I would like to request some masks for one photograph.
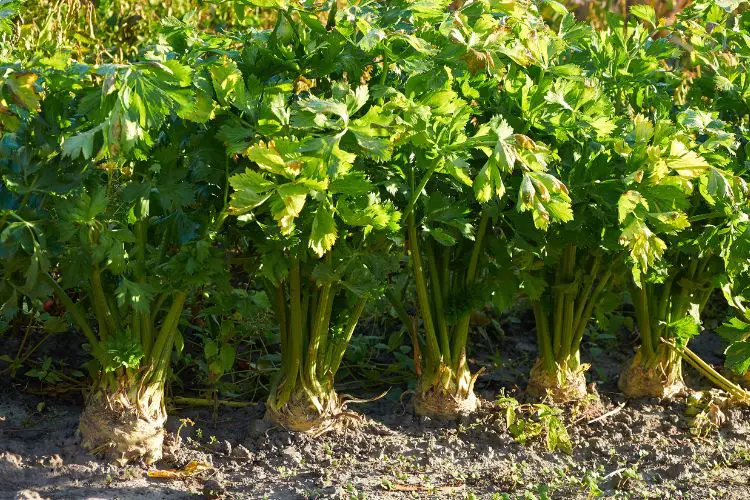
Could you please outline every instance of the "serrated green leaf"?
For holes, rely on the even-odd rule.
[[[327,253],[333,246],[337,238],[337,230],[335,221],[331,209],[324,205],[319,205],[313,220],[309,243],[310,248],[320,257]]]
[[[630,13],[634,16],[640,19],[649,23],[652,28],[656,28],[657,24],[656,13],[653,7],[650,5],[636,4],[638,5],[630,5]]]
[[[726,357],[725,362],[726,366],[738,375],[744,375],[750,368],[750,341],[740,341],[732,344],[726,349],[725,354]]]

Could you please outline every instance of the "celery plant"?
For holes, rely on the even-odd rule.
[[[480,107],[503,115],[514,130],[548,146],[545,162],[549,162],[549,170],[563,182],[547,183],[524,179],[519,186],[519,207],[527,200],[573,199],[571,214],[565,204],[553,205],[550,213],[535,219],[534,227],[518,217],[505,216],[496,227],[508,235],[512,266],[503,271],[506,275],[515,269],[516,279],[506,279],[504,287],[520,286],[525,296],[531,301],[535,318],[539,354],[529,380],[529,392],[537,396],[551,395],[555,401],[578,399],[586,395],[585,364],[581,363],[579,351],[583,335],[598,306],[617,276],[622,252],[616,241],[616,220],[613,214],[619,192],[618,170],[613,163],[612,136],[616,129],[614,110],[598,79],[590,78],[584,69],[593,40],[587,36],[589,28],[576,24],[571,14],[562,14],[559,30],[535,29],[536,14],[533,7],[523,11],[508,5],[505,13],[514,29],[504,35],[518,38],[517,51],[508,50],[508,41],[494,35],[484,39],[467,33],[463,38],[470,50],[487,49],[496,65],[502,92],[495,92],[478,83],[475,99]],[[572,218],[566,225],[548,227],[550,220],[567,221]],[[470,23],[466,22],[458,29],[468,31]],[[490,27],[483,22],[482,29]]]
[[[173,61],[154,61],[115,68],[76,68],[53,75],[58,86],[48,91],[37,115],[28,115],[15,132],[15,144],[36,143],[37,150],[31,153],[22,147],[10,148],[3,173],[16,180],[15,191],[33,193],[40,220],[25,220],[23,211],[11,214],[5,234],[15,235],[16,254],[27,254],[27,281],[39,283],[34,291],[28,286],[21,292],[38,296],[40,286],[55,293],[73,324],[83,335],[94,362],[92,366],[93,383],[88,392],[79,428],[83,447],[120,462],[142,459],[150,463],[161,457],[165,418],[164,394],[173,348],[182,344],[179,328],[181,316],[190,293],[209,282],[222,283],[223,263],[210,243],[216,228],[210,208],[222,209],[221,191],[207,188],[206,171],[216,151],[205,144],[203,149],[186,156],[186,149],[202,142],[204,130],[177,116],[204,121],[191,105],[197,91],[191,87],[191,70]]]
[[[537,44],[512,48],[513,40],[526,40],[539,18],[533,6],[526,10],[517,5],[495,5],[492,17],[487,4],[470,2],[456,6],[452,14],[433,11],[419,13],[440,25],[441,36],[425,37],[424,42],[459,56],[442,62],[444,69],[410,75],[399,91],[397,102],[405,126],[395,158],[396,171],[389,176],[398,183],[397,203],[404,207],[406,227],[405,239],[423,334],[414,340],[419,376],[414,404],[417,413],[451,418],[474,411],[478,403],[473,391],[475,377],[469,370],[466,350],[472,310],[508,294],[508,285],[495,274],[510,274],[510,268],[496,255],[487,255],[483,248],[506,231],[505,219],[514,212],[531,212],[534,227],[545,229],[552,223],[571,219],[570,202],[565,186],[546,170],[556,155],[512,114],[517,110],[496,106],[508,91],[519,88],[505,75],[512,74],[523,85],[533,86],[539,72],[525,68],[546,58]],[[397,72],[380,74],[384,82],[394,87],[400,84],[398,75],[418,61],[424,66],[432,65],[430,52],[408,51],[385,50]],[[550,30],[535,32],[547,44],[554,36]],[[512,191],[515,208],[506,208],[506,190]],[[415,27],[413,35],[423,35]],[[394,306],[401,310],[396,296]]]
[[[696,119],[695,109],[678,115],[679,127],[663,120],[652,124],[640,116],[636,117],[631,134],[619,148],[633,174],[625,178],[629,189],[621,196],[618,206],[621,229],[620,243],[628,249],[633,267],[633,280],[630,289],[642,344],[620,378],[620,388],[628,395],[669,397],[683,388],[680,358],[670,345],[685,346],[690,338],[699,333],[702,310],[717,284],[717,278],[723,271],[720,255],[725,244],[732,206],[742,199],[739,179],[722,166],[732,167],[728,160],[732,152],[732,143],[720,139],[727,135],[721,122],[715,120],[708,126]],[[695,141],[698,134],[713,140]],[[698,193],[693,192],[695,184],[699,185]]]
[[[592,39],[588,49],[594,57],[582,56],[589,51],[582,51],[574,60],[596,75],[619,111],[635,117],[625,140],[614,142],[614,150],[625,162],[625,171],[620,174],[623,189],[618,206],[620,242],[629,254],[634,276],[629,288],[642,343],[634,358],[624,369],[620,378],[620,387],[628,395],[668,396],[682,389],[680,352],[689,352],[686,347],[689,338],[700,331],[700,312],[724,271],[720,257],[724,253],[734,217],[743,196],[740,191],[744,182],[737,177],[735,130],[729,124],[737,119],[732,117],[743,105],[737,88],[715,92],[717,81],[723,77],[735,78],[739,69],[734,58],[723,58],[727,47],[746,44],[735,37],[730,43],[733,14],[730,9],[719,9],[710,1],[696,2],[679,15],[685,22],[664,24],[649,6],[633,7],[628,25],[622,18],[611,16],[609,27]],[[679,74],[659,63],[666,58],[681,58],[686,69]],[[690,42],[690,53],[683,54],[678,39]],[[718,28],[706,31],[706,21],[710,19]],[[702,72],[693,66],[706,62]],[[651,125],[644,115],[656,117]],[[616,71],[623,66],[630,68],[627,72]],[[661,31],[662,36],[654,39],[652,35]]]
[[[550,275],[549,291],[537,300],[532,299],[533,312],[535,317],[539,359],[532,369],[528,390],[532,395],[543,396],[549,395],[554,401],[561,402],[582,399],[587,392],[584,374],[589,365],[581,362],[580,349],[585,330],[605,294],[614,281],[617,268],[617,259],[607,261],[610,255],[602,251],[579,250],[573,243],[563,247],[552,278]]]
[[[225,58],[208,65],[216,93],[223,108],[219,117],[227,123],[220,133],[231,151],[237,151],[245,171],[231,177],[232,192],[229,215],[237,217],[247,231],[262,234],[260,275],[272,300],[280,335],[281,365],[267,400],[267,419],[291,430],[320,433],[339,423],[344,404],[335,391],[334,382],[348,344],[369,298],[381,293],[380,284],[384,277],[381,262],[391,248],[385,235],[399,229],[400,213],[378,197],[369,175],[378,163],[390,159],[393,143],[393,114],[387,103],[370,95],[370,74],[365,72],[357,85],[348,81],[343,72],[364,70],[352,64],[370,59],[346,39],[357,27],[344,19],[336,25],[335,8],[329,15],[333,29],[321,31],[297,21],[295,10],[278,10],[278,22],[268,42],[249,38],[245,51],[236,60]],[[305,62],[295,60],[295,54],[314,41],[323,49]]]

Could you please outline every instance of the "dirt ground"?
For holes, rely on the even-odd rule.
[[[0,388],[0,498],[115,498],[132,499],[227,498],[590,498],[598,496],[632,498],[750,498],[750,409],[726,409],[726,423],[703,438],[690,434],[684,397],[668,403],[655,400],[626,400],[615,391],[617,369],[629,354],[626,348],[617,350],[586,347],[584,358],[597,357],[597,371],[590,374],[597,383],[601,404],[565,407],[563,413],[573,444],[572,454],[547,451],[543,438],[524,445],[515,442],[505,427],[504,412],[492,401],[501,388],[523,401],[522,385],[535,354],[531,336],[502,336],[498,341],[479,334],[474,361],[488,370],[478,384],[478,393],[486,400],[479,414],[462,422],[440,422],[413,416],[407,394],[351,407],[362,415],[353,428],[314,438],[271,428],[263,419],[263,403],[244,408],[221,408],[215,420],[210,409],[173,409],[168,424],[170,444],[164,459],[151,468],[140,466],[120,468],[102,462],[80,450],[75,434],[81,404],[57,398],[42,398]],[[182,468],[193,460],[210,465],[202,474],[172,480],[148,478],[148,470]],[[182,427],[180,447],[172,445],[183,418],[190,418],[196,425]],[[700,346],[709,360],[717,346]],[[701,383],[686,369],[687,381],[695,387]]]

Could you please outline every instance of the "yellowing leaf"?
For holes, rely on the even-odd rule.
[[[680,175],[684,177],[698,177],[704,171],[710,167],[704,158],[695,152],[688,149],[681,141],[675,140],[671,142],[670,151],[670,155],[666,162],[669,167],[674,170]]]
[[[632,213],[640,206],[648,210],[649,206],[645,198],[637,191],[632,191],[632,190],[624,193],[620,198],[618,202],[618,218],[620,223],[624,222],[628,215]]]
[[[194,460],[190,462],[184,467],[180,469],[153,470],[148,471],[148,477],[153,478],[173,480],[180,479],[191,476],[194,476],[212,469],[212,467],[209,463]]]
[[[294,221],[300,214],[305,204],[308,191],[306,186],[298,184],[286,184],[277,188],[277,194],[272,203],[272,213],[283,235],[290,235],[294,228]]]
[[[322,205],[317,208],[316,214],[313,220],[309,244],[310,248],[320,257],[321,257],[332,248],[337,238],[337,230],[335,221],[332,213],[328,207]]]
[[[215,65],[210,68],[211,77],[216,95],[220,103],[224,105],[233,104],[242,109],[245,107],[246,89],[243,77],[235,62],[225,57],[220,64]]]
[[[630,255],[634,263],[633,269],[636,280],[640,272],[645,272],[655,261],[661,257],[666,249],[666,243],[653,233],[644,222],[638,219],[635,219],[624,228],[619,238],[620,244],[626,247],[630,250]]]
[[[35,88],[35,84],[38,78],[36,74],[29,72],[24,73],[14,73],[9,76],[5,83],[15,97],[19,104],[29,110],[36,110],[39,106],[40,97]]]
[[[651,122],[644,116],[639,114],[634,118],[633,125],[634,125],[633,132],[634,138],[637,143],[646,143],[653,137],[654,131],[654,127]]]
[[[654,7],[647,5],[631,5],[630,8],[630,13],[634,16],[650,24],[652,28],[657,28],[657,22],[656,13]]]
[[[494,196],[501,199],[505,192],[505,188],[498,168],[490,162],[487,162],[474,179],[473,187],[475,194],[477,200],[482,203],[488,202]]]
[[[262,143],[261,144],[252,146],[246,151],[245,156],[250,160],[256,163],[265,170],[278,174],[283,175],[287,166],[286,163],[281,155],[272,144],[266,145]]]

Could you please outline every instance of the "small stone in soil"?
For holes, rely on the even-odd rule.
[[[235,458],[245,460],[249,460],[253,458],[252,454],[244,445],[239,445],[232,450],[231,455]]]
[[[270,423],[263,419],[255,419],[250,423],[249,430],[249,434],[254,437],[263,436],[272,426]]]
[[[224,497],[225,493],[225,489],[220,482],[212,479],[205,482],[202,491],[204,498],[212,500],[220,499]]]
[[[673,479],[677,479],[685,473],[686,471],[684,464],[671,464],[664,472],[664,475],[668,478]]]
[[[302,461],[302,455],[295,448],[291,446],[287,446],[287,447],[283,449],[282,454],[286,456],[294,461],[298,463]]]
[[[283,433],[279,434],[275,437],[274,442],[279,446],[288,446],[292,445],[292,441],[291,436],[287,433]]]

